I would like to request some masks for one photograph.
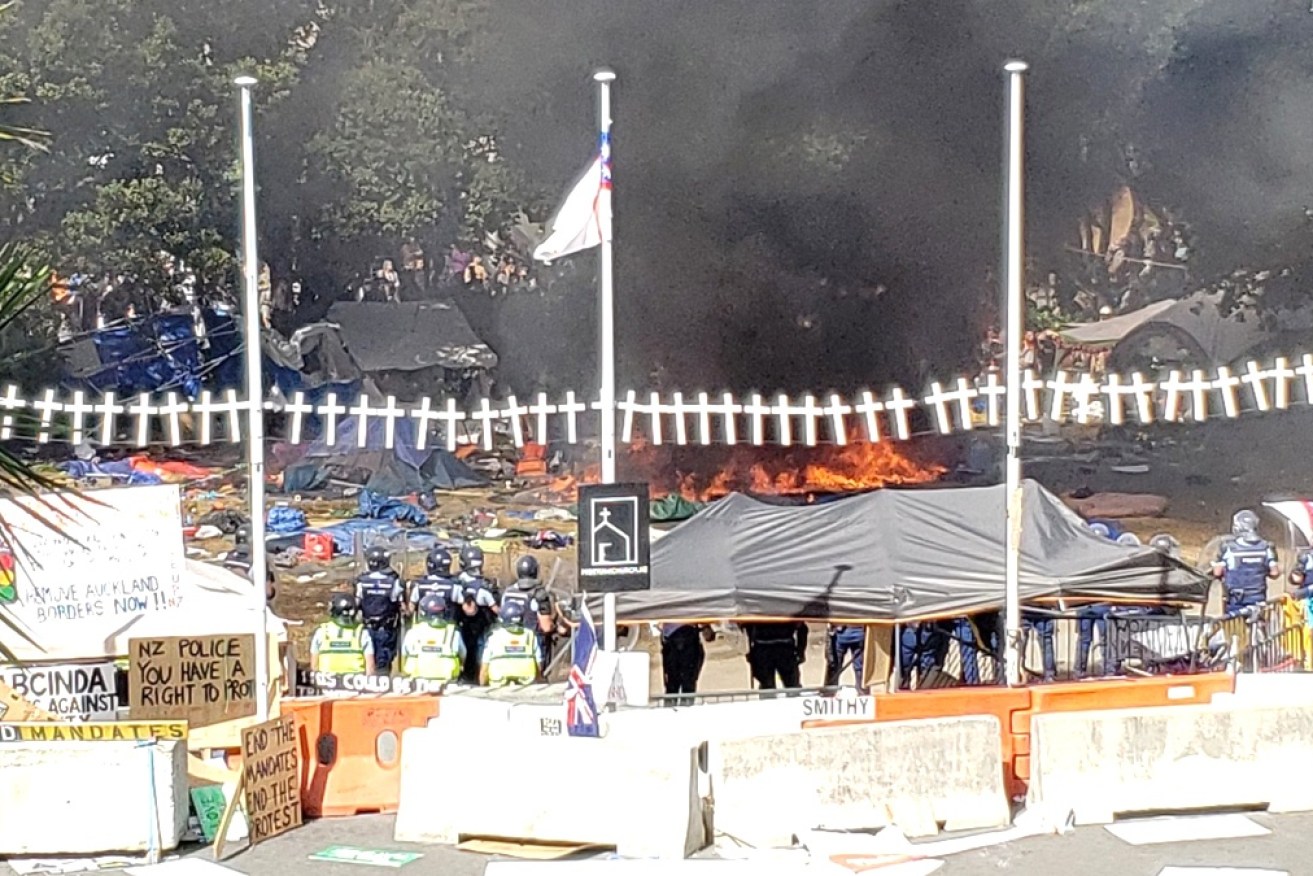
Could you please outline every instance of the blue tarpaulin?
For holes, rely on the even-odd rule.
[[[385,497],[366,489],[361,491],[358,497],[358,517],[389,520],[421,526],[428,524],[428,516],[423,510],[416,506],[397,499]]]
[[[106,462],[73,459],[59,463],[58,467],[71,477],[81,479],[90,476],[102,476],[111,478],[114,482],[130,485],[150,485],[162,483],[162,479],[155,475],[133,469],[131,461],[126,459]]]

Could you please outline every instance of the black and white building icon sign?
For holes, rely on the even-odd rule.
[[[586,592],[611,592],[649,589],[650,585],[649,563],[650,547],[648,491],[646,484],[581,486],[579,495],[580,513],[579,590]]]

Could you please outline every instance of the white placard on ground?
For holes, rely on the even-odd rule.
[[[1188,816],[1170,816],[1131,820],[1105,825],[1106,830],[1130,845],[1147,845],[1177,842],[1256,837],[1268,835],[1270,831],[1241,813]]]

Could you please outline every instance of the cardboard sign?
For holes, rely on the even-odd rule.
[[[21,665],[0,665],[0,683],[44,713],[61,720],[83,721],[112,720],[117,717],[121,703],[116,688],[114,662],[105,661],[85,664],[66,664],[35,666]],[[12,721],[43,720],[10,715],[7,719]]]
[[[381,676],[362,673],[341,674],[314,672],[298,668],[296,679],[297,696],[313,696],[324,693],[337,693],[408,696],[412,695],[441,694],[448,683],[417,678]]]
[[[243,794],[250,841],[252,845],[283,833],[302,824],[302,809],[300,797],[299,750],[295,720],[292,716],[284,716],[242,731],[243,763]]]
[[[0,632],[8,651],[20,662],[113,657],[113,637],[143,616],[170,613],[181,608],[185,562],[178,488],[175,484],[102,489],[84,498],[70,493],[44,494],[48,508],[27,497],[0,500],[0,517],[12,531],[12,541],[18,546],[7,559],[0,559],[0,582],[10,582],[0,589],[0,611],[31,639]],[[60,533],[41,523],[24,509],[29,509],[54,524]]]
[[[231,636],[177,637],[130,640],[129,707],[132,718],[184,718],[193,726],[203,726],[255,714],[255,642],[253,634]]]
[[[867,695],[854,697],[825,697],[817,696],[802,698],[801,703],[801,722],[824,721],[838,721],[869,722],[875,720],[875,699]]]
[[[153,739],[164,741],[186,741],[189,727],[185,721],[113,722],[77,724],[58,722],[24,723],[0,723],[0,742],[86,742],[145,741]]]
[[[346,846],[333,846],[309,856],[309,860],[342,863],[349,863],[388,868],[400,868],[423,857],[423,853],[377,850]]]
[[[650,589],[650,540],[648,486],[644,484],[622,484],[618,485],[584,485],[579,488],[579,523],[578,590],[589,593],[623,592]]]
[[[6,684],[0,681],[0,721],[19,722],[51,721],[56,719],[39,708]]]

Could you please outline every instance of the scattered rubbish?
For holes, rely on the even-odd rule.
[[[533,513],[532,519],[537,520],[551,520],[572,521],[577,519],[575,515],[565,508],[552,507],[541,509]]]
[[[197,523],[202,527],[209,526],[217,528],[222,534],[231,534],[236,533],[238,529],[247,523],[247,519],[244,515],[232,510],[219,509],[211,512],[202,517]]]
[[[348,846],[332,846],[309,856],[310,860],[338,863],[350,863],[395,869],[400,868],[422,857],[423,853],[366,849]]]
[[[527,539],[525,539],[525,543],[528,547],[536,549],[562,549],[573,544],[575,539],[571,536],[551,530],[541,530]]]
[[[267,518],[267,530],[272,533],[279,534],[287,534],[300,532],[307,528],[307,521],[305,513],[299,509],[288,506],[280,505],[269,510]]]
[[[29,876],[29,874],[71,874],[107,871],[122,871],[126,867],[144,864],[144,859],[124,856],[100,856],[84,858],[19,858],[7,859],[4,863],[18,876]]]
[[[1079,497],[1074,491],[1063,498],[1066,505],[1084,518],[1108,518],[1119,519],[1133,517],[1161,517],[1165,512],[1168,504],[1166,497],[1150,494],[1106,492],[1099,492]]]
[[[531,842],[519,842],[504,840],[474,838],[463,841],[456,846],[458,850],[488,855],[496,855],[521,859],[542,861],[557,860],[590,851],[597,851],[608,847],[595,844]]]
[[[428,515],[419,507],[397,499],[388,498],[365,488],[358,496],[358,517],[389,520],[397,522],[411,523],[417,526],[428,525]]]
[[[1270,831],[1242,814],[1231,813],[1188,816],[1168,816],[1131,820],[1105,825],[1107,831],[1127,843],[1134,846],[1179,842],[1254,837],[1269,835]]]
[[[299,575],[294,579],[296,583],[307,583],[327,577],[327,572],[322,571],[311,574],[307,574]]]
[[[222,537],[224,532],[216,526],[207,524],[198,526],[192,537],[197,540],[205,540]]]
[[[1158,876],[1290,876],[1289,871],[1282,871],[1265,869],[1218,867],[1186,867],[1168,866],[1159,871]]]
[[[1143,464],[1127,465],[1111,466],[1110,471],[1121,474],[1146,474],[1150,472],[1150,466]]]

